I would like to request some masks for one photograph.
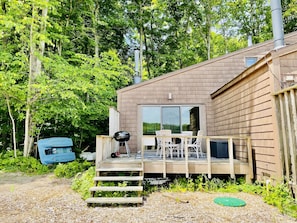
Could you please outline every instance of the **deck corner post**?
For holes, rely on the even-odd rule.
[[[232,137],[229,137],[228,140],[228,150],[229,154],[230,168],[230,175],[231,179],[235,179],[234,163],[233,145],[233,141]]]
[[[208,174],[208,178],[211,179],[212,175],[211,166],[211,157],[210,142],[210,138],[208,137],[206,137],[206,143],[207,155],[208,171],[207,170]]]
[[[162,140],[162,146],[161,144],[162,148],[163,160],[163,178],[166,178],[166,155],[165,146],[165,142],[166,141]]]
[[[252,154],[252,150],[251,137],[249,136],[248,135],[246,139],[247,141],[247,146],[248,158],[249,174],[248,172],[249,180],[249,181],[254,178],[253,161]]]
[[[103,160],[102,147],[103,142],[102,137],[103,136],[97,135],[96,136],[96,169],[99,168],[99,165],[102,160]]]

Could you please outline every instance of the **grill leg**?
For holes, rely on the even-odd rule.
[[[125,145],[127,156],[130,157],[130,151],[127,141],[125,141]]]

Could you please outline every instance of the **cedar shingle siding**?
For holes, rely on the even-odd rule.
[[[212,94],[213,100],[213,107],[215,115],[215,134],[220,135],[225,134],[230,135],[243,134],[251,136],[252,146],[255,155],[254,159],[256,168],[255,171],[258,179],[267,176],[282,177],[283,172],[280,154],[279,139],[280,138],[277,123],[275,106],[274,102],[273,93],[286,85],[284,77],[289,74],[294,75],[297,70],[297,44],[289,46],[268,54],[251,69],[247,69],[236,78],[216,92]]]

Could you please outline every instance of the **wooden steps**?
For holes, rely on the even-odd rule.
[[[91,193],[91,197],[86,200],[88,205],[95,204],[105,205],[108,204],[142,204],[143,202],[142,191],[143,193],[143,166],[142,162],[134,162],[133,164],[129,163],[129,166],[124,166],[115,164],[113,165],[106,165],[102,164],[99,168],[96,169],[96,175],[94,178],[94,186],[89,189]]]
[[[143,180],[143,176],[112,176],[114,177],[110,176],[103,176],[101,177],[94,177],[94,181],[141,181]]]
[[[143,187],[141,186],[102,186],[98,187],[91,187],[90,190],[91,192],[100,191],[143,191]]]
[[[134,204],[138,204],[143,203],[143,198],[141,197],[91,197],[93,198],[88,198],[87,201],[88,204],[127,204],[129,203]]]
[[[100,168],[96,169],[96,172],[134,172],[143,171],[143,168],[137,167],[109,167],[105,168]]]

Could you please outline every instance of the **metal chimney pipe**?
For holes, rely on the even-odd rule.
[[[137,76],[139,73],[139,50],[135,50],[134,52],[135,58],[135,75]]]
[[[273,27],[274,45],[274,49],[276,49],[280,48],[284,46],[284,30],[283,25],[282,12],[281,1],[279,0],[271,0],[271,4],[272,22]]]
[[[248,46],[252,46],[253,44],[252,40],[252,36],[250,35],[248,35]]]
[[[134,84],[136,84],[141,82],[141,78],[139,70],[139,66],[140,54],[139,50],[135,50],[134,52],[135,58],[135,73],[134,80]]]

